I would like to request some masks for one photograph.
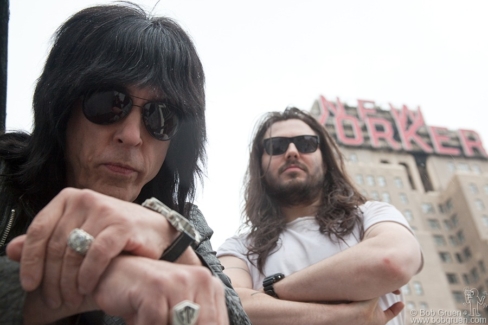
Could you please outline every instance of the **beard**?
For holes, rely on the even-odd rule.
[[[279,180],[267,178],[264,183],[266,191],[270,197],[280,205],[288,207],[292,206],[312,204],[321,194],[325,186],[325,181],[322,173],[317,173],[314,175],[309,175],[305,180],[294,178],[285,183],[279,182]]]

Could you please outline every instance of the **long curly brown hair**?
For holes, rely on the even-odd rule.
[[[334,241],[340,241],[350,234],[357,225],[360,230],[360,239],[365,234],[358,208],[366,199],[354,186],[345,171],[343,156],[334,140],[322,125],[313,117],[300,109],[293,107],[287,109],[283,112],[271,112],[265,115],[257,126],[252,144],[248,169],[246,175],[245,184],[244,225],[250,228],[247,258],[253,264],[251,256],[257,256],[257,266],[261,274],[267,258],[277,246],[280,233],[285,229],[286,223],[285,218],[281,215],[279,203],[269,195],[265,181],[266,171],[261,168],[261,159],[264,151],[263,138],[266,132],[274,123],[291,119],[298,119],[307,124],[319,137],[324,170],[324,187],[320,204],[317,213],[316,218],[320,226],[320,232],[327,235]]]

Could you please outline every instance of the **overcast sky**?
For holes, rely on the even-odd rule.
[[[249,0],[245,1],[207,0],[143,0],[135,2],[158,15],[173,17],[192,36],[203,63],[206,75],[208,146],[208,167],[203,189],[199,191],[197,202],[215,233],[212,241],[215,248],[236,231],[240,223],[243,178],[247,164],[249,144],[254,124],[264,112],[283,109],[290,104],[308,110],[319,95],[332,99],[338,98],[355,106],[357,99],[372,100],[385,107],[390,103],[399,106],[405,104],[411,109],[421,108],[427,124],[455,129],[464,128],[477,130],[484,141],[488,141],[487,115],[488,93],[488,1],[443,1],[425,0],[395,1],[344,0],[340,1],[316,0]],[[32,93],[50,45],[51,37],[57,27],[75,12],[90,5],[111,2],[86,0],[12,0],[10,5],[7,119],[7,130],[31,130],[32,119],[31,108]]]

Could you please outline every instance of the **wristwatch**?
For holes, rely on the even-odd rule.
[[[285,275],[281,273],[277,273],[270,276],[265,277],[263,281],[263,291],[267,294],[276,298],[279,298],[274,290],[274,289],[273,285],[278,282],[282,280],[285,276]]]
[[[199,234],[186,218],[177,212],[171,209],[154,197],[143,201],[142,206],[150,209],[163,215],[168,221],[180,234],[170,246],[165,249],[160,259],[166,261],[173,262],[179,258],[187,248],[189,246],[194,243],[199,244],[201,239]]]

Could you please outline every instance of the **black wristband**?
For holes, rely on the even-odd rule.
[[[274,289],[273,285],[278,282],[282,280],[285,276],[285,275],[281,273],[277,273],[270,276],[265,277],[263,281],[263,291],[267,294],[276,298],[279,298]]]

